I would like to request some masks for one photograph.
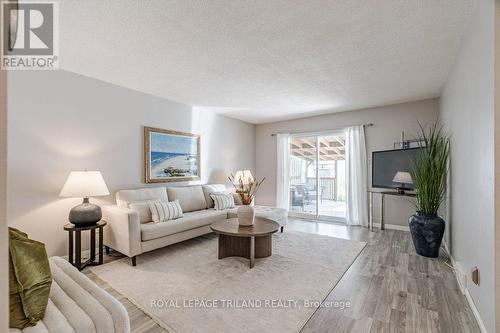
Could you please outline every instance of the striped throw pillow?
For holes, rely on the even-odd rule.
[[[157,223],[175,219],[179,218],[183,216],[183,212],[178,200],[168,202],[156,200],[157,201],[148,201],[148,205],[150,209],[153,222]]]
[[[215,210],[222,210],[226,209],[233,208],[235,207],[234,196],[230,193],[211,193],[210,196],[213,200],[214,202],[214,206]]]

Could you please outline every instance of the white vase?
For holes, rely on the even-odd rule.
[[[253,225],[255,217],[255,211],[253,206],[247,205],[242,205],[238,207],[237,212],[238,219],[239,225],[244,226],[249,226]]]

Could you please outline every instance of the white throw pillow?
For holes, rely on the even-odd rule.
[[[207,208],[212,208],[214,207],[214,203],[211,197],[210,198],[210,194],[215,193],[226,193],[226,186],[223,184],[205,184],[207,185],[202,185],[202,188],[205,198],[207,204]]]
[[[139,216],[140,223],[147,223],[152,221],[152,217],[150,207],[149,209],[148,201],[142,201],[138,202],[132,202],[128,204],[128,208],[134,210],[138,212]]]
[[[158,201],[148,201],[148,205],[151,211],[152,218],[153,222],[157,223],[175,219],[179,218],[183,216],[183,212],[178,200],[167,202],[156,200]]]
[[[214,203],[214,208],[217,210],[223,210],[236,207],[235,206],[235,204],[234,199],[232,193],[211,193],[210,196],[213,199]]]

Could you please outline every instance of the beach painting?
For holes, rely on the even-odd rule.
[[[179,132],[148,127],[144,127],[144,134],[145,179],[145,183],[151,183],[177,181],[200,180],[200,136],[195,134]]]

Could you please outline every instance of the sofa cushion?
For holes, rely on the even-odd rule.
[[[225,192],[227,187],[223,184],[205,184],[207,185],[202,185],[202,189],[205,197],[206,203],[206,207],[209,208],[213,208],[214,206],[214,202],[212,198],[211,199],[210,194],[215,193]]]
[[[202,187],[198,185],[196,186],[174,187],[167,187],[168,196],[171,201],[178,200],[182,208],[183,212],[190,212],[198,210],[202,210],[206,208],[206,203],[202,188]]]
[[[281,226],[285,224],[288,213],[286,209],[279,208],[267,206],[254,206],[255,210],[255,214],[257,217],[261,217],[269,219],[276,222],[280,224]],[[237,218],[237,207],[227,210],[228,218]]]
[[[146,241],[172,235],[181,232],[211,224],[227,218],[227,211],[218,211],[211,209],[207,209],[205,210],[196,211],[188,213],[185,213],[183,217],[178,219],[169,221],[165,223],[149,223],[141,225],[141,237],[142,241]]]
[[[47,332],[99,332],[130,333],[130,320],[126,309],[121,303],[106,291],[97,285],[84,274],[80,272],[66,260],[60,257],[51,257],[49,261],[53,279],[48,306],[44,317],[35,327],[24,329],[24,333]],[[10,333],[20,333],[19,329]]]
[[[147,188],[127,190],[121,190],[116,193],[116,199],[118,207],[129,208],[128,204],[133,202],[137,202],[151,200],[169,201],[165,187],[156,187],[152,188]]]
[[[137,202],[132,202],[128,204],[128,208],[138,212],[139,216],[140,223],[146,223],[151,222],[153,221],[151,211],[147,201],[141,201]]]
[[[182,217],[183,216],[183,212],[178,200],[176,200],[169,202],[165,202],[156,200],[154,201],[148,201],[148,205],[151,211],[152,219],[155,223],[164,222]]]
[[[234,199],[232,193],[222,192],[224,193],[214,193],[210,194],[210,195],[214,202],[214,209],[219,210],[224,210],[235,207]]]

